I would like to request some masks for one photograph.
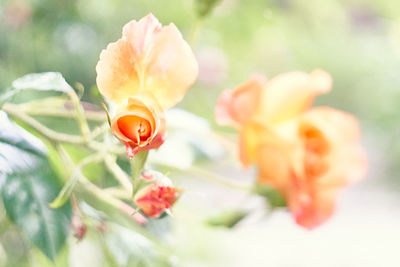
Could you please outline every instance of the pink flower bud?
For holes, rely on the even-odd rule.
[[[155,172],[150,173],[145,173],[143,174],[145,181],[154,180],[154,182],[144,187],[137,192],[134,198],[135,204],[142,210],[144,214],[150,217],[157,218],[165,211],[169,210],[176,201],[180,195],[181,190],[175,188],[172,183],[170,179],[165,176]],[[149,179],[150,175],[152,177]]]

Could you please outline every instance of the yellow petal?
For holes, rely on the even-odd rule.
[[[99,62],[96,67],[97,75],[97,84],[102,95],[107,99],[114,102],[120,102],[127,98],[140,92],[147,91],[153,94],[164,109],[172,107],[180,101],[189,87],[194,83],[197,77],[198,69],[197,62],[190,47],[184,40],[175,25],[171,23],[167,26],[163,27],[153,15],[150,14],[138,21],[131,21],[124,26],[122,38],[116,42],[109,45],[106,50],[102,51]]]
[[[310,107],[316,95],[327,92],[331,89],[332,80],[329,74],[321,70],[315,70],[309,74],[302,72],[291,72],[280,75],[270,80],[269,81],[263,91],[261,99],[261,108],[260,112],[264,117],[267,120],[273,123],[277,123],[294,118]]]

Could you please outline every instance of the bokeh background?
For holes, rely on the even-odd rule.
[[[196,17],[194,0],[0,0],[0,91],[6,89],[13,80],[27,73],[50,71],[60,71],[70,84],[81,83],[85,88],[84,100],[97,104],[102,101],[95,86],[95,68],[100,52],[107,44],[120,38],[122,26],[131,19],[138,19],[151,12],[164,24],[175,23],[187,40],[191,41],[200,65],[199,80],[189,91],[180,107],[207,119],[215,130],[230,134],[230,130],[216,126],[213,115],[216,99],[223,89],[232,88],[244,81],[255,71],[270,77],[282,72],[301,70],[308,72],[320,67],[332,74],[334,81],[332,93],[317,97],[316,105],[327,105],[353,113],[359,118],[362,128],[363,142],[369,157],[369,174],[363,181],[345,190],[339,199],[337,212],[328,223],[311,232],[296,226],[286,211],[257,211],[261,200],[205,181],[180,178],[180,183],[187,191],[176,207],[169,239],[176,255],[172,259],[180,266],[381,266],[400,266],[398,254],[400,241],[400,113],[400,0],[222,0],[215,10],[199,24]],[[88,236],[87,240],[73,244],[64,257],[68,258],[66,266],[110,266]],[[232,229],[208,227],[204,222],[204,218],[226,208],[241,206],[255,212]],[[0,259],[7,254],[8,264],[27,264],[28,255],[17,235],[5,230],[2,223],[0,227]],[[254,174],[252,170],[242,171],[235,159],[229,159],[216,170],[226,178],[249,180]]]

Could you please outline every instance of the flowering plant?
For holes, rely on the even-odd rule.
[[[93,229],[107,240],[109,234],[127,228],[136,239],[145,240],[141,246],[150,252],[140,254],[133,266],[139,266],[149,258],[152,263],[171,263],[168,244],[164,244],[153,227],[172,215],[176,204],[184,205],[186,192],[182,176],[195,176],[267,200],[270,207],[288,209],[298,225],[310,229],[320,226],[333,216],[337,194],[343,187],[364,177],[366,170],[366,158],[359,142],[360,132],[357,120],[350,114],[328,107],[311,107],[316,96],[330,91],[333,78],[325,71],[318,69],[309,73],[291,72],[269,79],[260,74],[254,74],[249,80],[232,90],[223,91],[215,106],[216,121],[221,125],[234,127],[238,133],[238,142],[233,141],[221,132],[213,131],[207,121],[181,109],[175,108],[198,78],[198,63],[191,47],[174,24],[162,26],[155,16],[150,14],[138,20],[132,20],[123,27],[121,38],[111,43],[101,52],[96,68],[98,90],[102,96],[104,110],[82,100],[83,87],[77,83],[74,90],[58,72],[29,74],[13,82],[9,90],[0,96],[1,113],[0,152],[0,191],[4,206],[11,221],[17,225],[31,242],[50,259],[55,261],[71,233],[81,242]],[[226,155],[237,157],[244,168],[256,167],[255,181],[234,181],[228,177],[221,177],[205,165],[201,168],[192,164],[200,158],[206,162],[218,162]],[[210,225],[233,227],[252,212],[238,205],[235,210],[207,220]],[[50,128],[40,117],[71,120],[76,127],[70,131]],[[204,18],[219,1],[203,1],[198,9],[200,19]],[[37,99],[27,101],[19,96],[33,89],[39,94]],[[88,166],[95,166],[103,171],[103,180]],[[125,257],[117,264],[125,266],[131,262]]]

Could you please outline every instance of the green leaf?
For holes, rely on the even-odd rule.
[[[276,190],[266,185],[257,184],[253,189],[253,192],[266,198],[266,199],[271,207],[272,208],[286,207],[286,201],[282,194]]]
[[[9,120],[5,113],[0,112],[0,123],[1,127],[0,136],[0,195],[2,198],[6,212],[11,221],[21,228],[23,232],[32,243],[37,247],[49,258],[53,260],[64,244],[68,235],[71,213],[71,208],[69,203],[58,209],[54,210],[49,207],[49,202],[55,198],[60,189],[56,173],[51,168],[48,161],[46,148],[41,141],[14,123]]]
[[[213,217],[209,218],[206,222],[208,225],[213,226],[221,226],[229,228],[233,227],[243,219],[248,213],[248,212],[240,210],[227,210]]]
[[[57,92],[66,93],[71,90],[73,90],[69,84],[65,80],[60,73],[54,72],[47,72],[43,73],[35,73],[26,75],[18,79],[13,82],[11,87],[0,97],[0,106],[5,102],[16,95],[23,91],[29,90],[44,91],[50,91]]]
[[[201,18],[205,17],[211,13],[211,11],[223,0],[196,0],[196,7],[195,5],[196,12],[199,18]]]

